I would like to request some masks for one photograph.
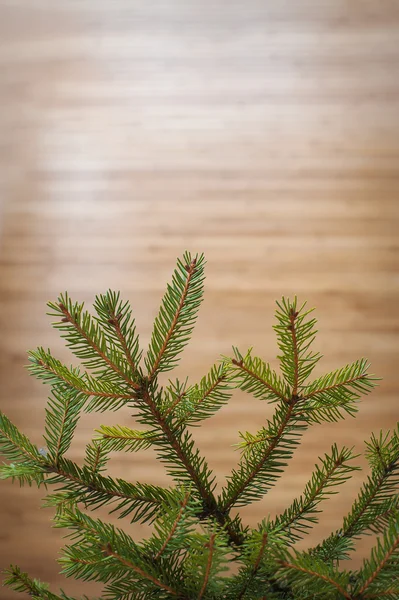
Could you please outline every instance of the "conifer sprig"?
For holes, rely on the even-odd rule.
[[[182,260],[177,260],[177,267],[174,272],[171,285],[167,285],[167,290],[163,298],[159,313],[155,320],[151,341],[145,361],[149,380],[153,379],[157,373],[171,370],[178,362],[180,353],[187,344],[194,326],[199,306],[202,301],[205,259],[203,255],[192,257],[190,253],[185,252]]]
[[[68,294],[60,294],[57,303],[49,302],[48,307],[53,311],[48,314],[59,319],[52,324],[63,333],[60,334],[67,340],[68,346],[87,368],[92,369],[94,374],[100,377],[106,375],[107,379],[127,384],[133,388],[137,388],[138,384],[132,378],[128,361],[114,342],[110,340],[98,323],[84,308],[84,303],[73,303]]]
[[[54,486],[45,499],[45,506],[55,508],[55,524],[71,531],[71,542],[64,550],[61,562],[65,575],[104,583],[103,600],[142,600],[174,598],[178,600],[359,600],[383,597],[399,600],[399,536],[399,429],[390,434],[373,435],[365,448],[371,471],[341,528],[316,547],[300,553],[293,545],[317,522],[321,504],[358,468],[352,464],[353,450],[335,446],[320,459],[301,496],[273,520],[266,518],[254,529],[248,528],[232,509],[260,500],[279,479],[307,429],[313,424],[334,421],[356,412],[359,398],[375,386],[377,379],[368,373],[369,363],[363,358],[309,382],[309,378],[321,355],[312,351],[316,322],[306,307],[288,299],[278,302],[276,331],[280,354],[281,376],[261,358],[233,347],[233,357],[223,357],[196,385],[177,378],[162,388],[157,376],[175,367],[190,337],[202,299],[205,257],[186,253],[178,263],[161,305],[144,363],[130,304],[112,290],[96,297],[94,317],[63,293],[50,307],[58,328],[82,366],[67,366],[42,347],[30,353],[30,372],[52,388],[45,419],[45,448],[39,449],[0,412],[0,452],[8,462],[0,467],[0,478],[16,479],[21,483]],[[255,433],[240,432],[241,457],[217,496],[215,475],[197,447],[190,429],[216,413],[229,399],[235,387],[274,405],[274,412]],[[171,489],[112,477],[107,469],[111,452],[143,452],[151,446],[175,483]],[[122,425],[102,425],[87,446],[82,467],[67,456],[82,411],[117,410],[126,406],[143,429]],[[132,522],[152,523],[153,533],[139,544],[119,528],[87,515],[101,506]],[[57,596],[14,566],[6,574],[7,585],[41,600],[74,600],[61,592]],[[359,571],[344,571],[337,566],[350,555],[360,535],[378,533],[377,545]],[[237,574],[226,574],[227,564],[232,561],[238,565]]]
[[[289,541],[293,543],[300,539],[318,520],[317,515],[320,511],[317,505],[331,495],[339,493],[336,487],[346,482],[354,471],[360,468],[349,464],[356,457],[350,449],[344,447],[340,451],[334,443],[331,449],[331,453],[320,460],[321,466],[315,464],[316,468],[303,493],[299,499],[295,499],[291,505],[273,522],[272,528],[286,535]]]
[[[78,395],[85,395],[87,398],[92,397],[93,401],[88,411],[95,410],[116,409],[124,405],[135,397],[134,391],[123,385],[119,385],[114,381],[103,378],[92,377],[86,372],[82,373],[78,367],[67,367],[51,355],[50,351],[45,351],[42,347],[29,353],[30,364],[28,368],[31,374],[58,389],[63,390],[67,389],[71,394],[73,390]]]
[[[4,581],[4,585],[6,585],[16,592],[24,592],[34,599],[47,600],[74,600],[72,597],[68,596],[63,592],[61,590],[60,595],[53,594],[48,588],[48,584],[43,583],[36,579],[30,578],[28,574],[21,571],[19,567],[11,565],[9,568],[4,571],[5,578]],[[87,595],[81,600],[88,600]]]

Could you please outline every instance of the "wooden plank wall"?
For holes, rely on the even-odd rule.
[[[1,370],[0,406],[36,443],[41,444],[47,390],[24,371],[27,349],[49,345],[60,359],[73,360],[45,315],[45,303],[66,288],[75,298],[92,303],[96,294],[112,287],[131,300],[144,346],[148,341],[158,304],[176,259],[186,249],[205,253],[208,261],[205,299],[196,331],[176,374],[196,381],[222,353],[229,353],[232,343],[245,350],[250,346],[276,367],[277,347],[272,327],[275,298],[296,294],[317,308],[320,331],[316,346],[325,356],[317,373],[338,367],[365,355],[371,360],[373,372],[384,378],[377,392],[363,400],[358,420],[315,427],[307,434],[284,478],[263,501],[244,511],[245,521],[251,524],[285,507],[302,489],[316,460],[335,441],[363,450],[369,431],[392,427],[398,419],[398,373],[399,79],[399,3],[394,1],[306,0],[281,2],[241,1],[37,0],[0,0],[0,116],[2,133],[0,143],[2,213],[0,270]],[[95,588],[64,580],[55,561],[61,542],[61,532],[51,529],[51,510],[38,510],[43,492],[2,482],[0,496],[0,567],[16,562],[32,574],[75,594]],[[238,459],[233,449],[238,430],[256,431],[271,413],[271,406],[237,393],[229,404],[194,434],[221,484]],[[112,458],[112,472],[128,479],[170,483],[150,452]],[[360,472],[325,509],[325,515],[306,543],[313,544],[339,525],[365,474]],[[129,412],[84,417],[70,455],[80,461],[93,429],[102,422],[131,424]],[[360,544],[354,563],[367,553],[368,545]],[[136,537],[147,533],[144,527],[128,528]],[[0,599],[9,598],[11,593],[1,588]]]

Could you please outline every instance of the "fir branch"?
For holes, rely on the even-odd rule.
[[[283,404],[277,407],[272,423],[268,421],[268,428],[262,431],[268,431],[268,436],[260,435],[261,443],[254,444],[243,456],[240,461],[238,470],[234,469],[228,479],[227,487],[222,491],[221,504],[223,510],[227,511],[234,506],[242,506],[250,502],[261,499],[263,495],[267,491],[282,472],[282,468],[286,463],[287,459],[291,457],[295,446],[299,443],[299,437],[307,427],[307,423],[297,418],[295,410],[296,401],[292,401],[289,405]],[[264,438],[267,443],[262,443]]]
[[[158,579],[134,564],[113,551],[110,542],[104,546],[101,547],[105,555],[114,558],[122,564],[132,570],[143,578],[149,581],[159,588],[167,591],[173,596],[178,596],[179,594],[173,589],[169,586],[163,583]]]
[[[351,473],[359,468],[351,466],[347,463],[355,458],[351,450],[344,447],[340,451],[334,443],[331,449],[331,454],[324,457],[321,461],[321,467],[316,464],[316,470],[313,474],[311,479],[306,485],[303,495],[297,500],[278,517],[272,525],[272,529],[278,530],[280,533],[284,532],[292,542],[297,541],[310,527],[309,523],[313,524],[317,522],[316,514],[320,512],[317,508],[319,503],[330,495],[337,493],[335,486],[345,483],[350,477]]]
[[[207,588],[213,560],[214,545],[216,534],[211,534],[209,541],[206,545],[209,550],[208,554],[208,558],[205,572],[203,584],[200,591],[198,596],[198,600],[201,600]]]
[[[297,553],[296,558],[291,560],[283,559],[277,560],[283,574],[289,577],[291,582],[294,582],[295,588],[304,589],[310,594],[314,589],[310,587],[316,579],[326,584],[323,589],[328,593],[333,588],[339,592],[345,600],[353,600],[351,596],[346,590],[347,578],[345,572],[334,576],[330,571],[328,567],[322,563],[318,563],[304,554]],[[293,571],[305,576],[297,581],[294,580]],[[319,593],[321,596],[321,589]]]
[[[20,462],[24,461],[29,465],[37,466],[36,465],[42,462],[42,457],[36,446],[32,444],[28,438],[18,430],[19,429],[0,411],[0,452],[6,459]]]
[[[96,439],[86,446],[86,454],[85,461],[90,471],[94,476],[101,472],[105,470],[107,463],[109,459],[109,449],[102,443]]]
[[[87,372],[81,373],[79,367],[74,367],[68,368],[57,359],[52,356],[50,350],[46,351],[41,346],[35,351],[30,351],[29,356],[30,364],[28,368],[31,374],[51,385],[63,389],[67,388],[90,397],[105,399],[131,400],[135,397],[135,393],[131,391],[128,393],[114,382],[103,379],[98,379],[90,376]]]
[[[158,436],[152,431],[145,431],[133,430],[128,427],[119,425],[113,426],[107,426],[103,425],[96,431],[101,436],[98,438],[107,449],[109,451],[123,451],[134,452],[149,448]]]
[[[94,369],[95,373],[102,376],[109,370],[115,375],[134,389],[138,389],[138,384],[127,374],[128,370],[124,358],[115,345],[108,340],[98,324],[94,321],[87,311],[83,311],[83,304],[73,304],[68,295],[60,295],[57,303],[48,303],[49,308],[55,311],[50,315],[59,317],[60,321],[54,323],[54,326],[62,331],[62,336],[68,341],[68,345],[77,357],[81,358],[83,363],[89,368]]]
[[[194,443],[190,434],[184,431],[180,433],[172,427],[170,419],[163,416],[159,407],[160,403],[155,401],[146,386],[143,386],[140,395],[151,417],[150,423],[144,414],[143,421],[147,424],[156,424],[164,435],[154,439],[154,447],[158,449],[161,460],[171,465],[168,472],[180,483],[185,480],[188,484],[193,483],[203,503],[204,510],[203,517],[214,516],[222,527],[226,527],[232,543],[237,544],[242,543],[241,533],[234,526],[224,510],[220,508],[213,493],[214,479],[210,479],[211,473],[207,464],[204,459],[200,457],[198,449],[194,450]]]
[[[231,396],[232,384],[228,381],[226,363],[221,363],[213,366],[207,375],[202,378],[200,382],[189,387],[184,386],[181,390],[179,382],[174,386],[168,388],[169,393],[166,402],[167,409],[164,413],[164,418],[172,414],[176,422],[175,428],[179,428],[184,425],[188,426],[193,425],[211,416],[225,404]]]
[[[358,580],[362,582],[361,586],[356,593],[359,598],[369,598],[367,591],[375,592],[384,591],[383,587],[386,583],[390,584],[395,579],[397,583],[396,592],[399,595],[399,513],[395,513],[391,518],[387,529],[382,539],[377,539],[377,546],[372,550],[370,559],[365,561],[363,567],[358,575]]]
[[[57,526],[71,530],[69,534],[73,541],[73,545],[66,547],[61,562],[64,572],[67,576],[72,575],[87,579],[116,583],[122,579],[132,583],[137,581],[144,585],[149,584],[149,591],[163,590],[174,596],[181,598],[181,594],[172,588],[169,584],[162,580],[162,566],[151,561],[144,555],[141,547],[135,543],[131,537],[121,530],[116,528],[112,525],[92,518],[76,509],[72,511],[67,511],[58,519]]]
[[[168,285],[157,317],[154,324],[154,328],[147,356],[145,362],[148,372],[148,377],[151,381],[158,372],[171,370],[179,360],[178,356],[187,343],[193,329],[199,306],[202,300],[204,260],[203,255],[192,258],[190,253],[185,253],[182,261],[178,260],[177,267],[174,272],[171,285]]]
[[[375,531],[386,522],[388,515],[394,511],[398,501],[399,471],[399,426],[391,436],[380,434],[379,438],[373,435],[368,445],[368,461],[372,467],[372,471],[363,485],[349,513],[344,519],[342,529],[330,536],[322,543],[311,551],[324,560],[340,560],[348,558],[348,552],[353,549],[353,540],[370,531]]]
[[[113,479],[94,472],[86,467],[81,468],[70,460],[60,459],[57,465],[50,465],[48,469],[49,475],[46,480],[46,484],[59,484],[63,486],[58,490],[72,492],[76,502],[84,502],[85,506],[94,509],[104,505],[116,504],[109,513],[120,512],[120,518],[129,516],[132,522],[138,521],[143,522],[152,521],[161,509],[163,503],[172,495],[178,493],[173,491],[147,484],[133,484],[119,478]]]
[[[45,439],[48,449],[48,453],[53,461],[57,463],[59,458],[64,455],[70,446],[80,416],[80,412],[86,400],[86,396],[71,394],[68,390],[60,391],[54,388],[52,395],[49,399],[48,408],[46,408]]]
[[[311,422],[331,421],[335,421],[342,417],[342,410],[352,415],[357,411],[357,401],[362,394],[367,394],[375,387],[377,379],[373,376],[367,373],[368,364],[364,358],[353,363],[319,378],[303,389],[301,400],[304,414],[307,415]]]
[[[245,357],[241,355],[237,348],[233,347],[235,358],[228,359],[230,366],[230,371],[233,377],[233,381],[237,383],[240,389],[249,393],[262,400],[267,400],[272,401],[281,400],[286,403],[289,403],[291,395],[288,388],[271,368],[271,366],[258,357],[252,357],[251,353],[253,349],[249,349]]]
[[[306,320],[307,316],[311,313],[313,309],[304,312],[305,302],[299,309],[297,305],[297,297],[292,301],[283,297],[281,302],[276,301],[278,308],[276,312],[278,324],[273,327],[277,334],[279,348],[281,349],[283,355],[279,356],[283,375],[291,389],[293,398],[297,395],[304,382],[309,376],[320,358],[320,354],[309,350],[311,345],[314,340],[316,332],[315,328],[316,320],[314,319]]]
[[[258,554],[252,569],[242,588],[242,589],[237,597],[237,600],[241,600],[245,595],[251,582],[256,576],[260,566],[262,559],[264,555],[268,540],[268,533],[264,531],[262,538]]]
[[[181,507],[173,523],[171,528],[164,541],[161,547],[155,556],[154,560],[158,560],[164,552],[169,543],[174,535],[179,523],[181,520],[187,505],[190,495],[188,491],[181,503]]]
[[[28,574],[24,572],[17,566],[12,565],[2,573],[6,576],[4,580],[4,585],[17,592],[23,592],[28,594],[28,595],[36,600],[73,600],[73,598],[62,592],[60,596],[50,592],[48,584],[42,582],[36,579],[30,578]]]
[[[99,317],[98,321],[103,327],[106,335],[110,341],[117,344],[126,357],[131,370],[132,377],[136,378],[139,374],[139,364],[142,353],[139,348],[139,339],[137,334],[134,320],[132,317],[132,311],[128,302],[123,302],[120,298],[120,293],[109,290],[108,293],[97,296],[94,307]]]

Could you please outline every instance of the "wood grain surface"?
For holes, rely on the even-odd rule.
[[[1,354],[0,408],[40,446],[48,390],[26,373],[26,350],[44,346],[69,363],[74,361],[45,315],[47,302],[66,289],[76,299],[92,303],[96,293],[117,288],[132,302],[144,348],[149,340],[153,319],[176,259],[186,249],[205,253],[208,261],[205,298],[195,332],[176,374],[196,381],[233,344],[245,351],[249,346],[276,367],[277,346],[272,327],[275,299],[294,294],[316,307],[320,333],[315,347],[324,354],[318,374],[367,355],[376,374],[384,379],[377,391],[362,402],[358,419],[315,427],[307,434],[285,476],[263,501],[243,511],[243,520],[252,525],[286,507],[301,491],[317,459],[335,441],[362,450],[370,431],[393,427],[398,419],[399,81],[399,1],[305,0],[283,2],[91,0],[0,0],[0,154],[2,202],[0,284]],[[15,562],[35,576],[76,595],[97,587],[63,579],[56,562],[62,533],[51,528],[51,510],[39,508],[43,491],[0,482],[0,568]],[[238,430],[256,431],[271,414],[271,406],[236,393],[229,404],[194,434],[221,484],[239,457],[231,446],[238,441]],[[111,472],[127,479],[170,484],[163,468],[150,452],[112,457]],[[340,524],[368,470],[358,473],[329,503],[306,544],[314,544]],[[102,423],[133,423],[129,412],[84,416],[69,456],[79,462],[95,427]],[[359,544],[355,565],[368,553],[369,542]],[[137,539],[147,534],[147,527],[126,526]],[[1,587],[1,600],[14,595]]]

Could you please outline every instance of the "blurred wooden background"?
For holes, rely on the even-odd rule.
[[[1,238],[1,409],[41,446],[47,390],[24,371],[27,349],[48,345],[60,359],[72,360],[45,314],[45,303],[67,288],[73,297],[91,303],[98,292],[117,288],[132,302],[144,346],[148,342],[153,318],[176,259],[186,249],[205,252],[208,260],[206,294],[195,334],[176,374],[188,374],[194,382],[234,343],[244,350],[251,346],[275,366],[277,350],[272,327],[275,298],[295,294],[317,308],[320,332],[316,346],[325,356],[317,372],[335,368],[366,355],[383,381],[378,391],[363,401],[357,421],[313,427],[280,484],[262,501],[243,513],[250,525],[286,506],[302,489],[316,460],[334,440],[362,451],[370,431],[392,427],[398,419],[398,374],[399,78],[399,2],[346,0],[269,2],[258,0],[234,1],[45,0],[0,0]],[[0,568],[13,563],[73,594],[95,588],[64,580],[55,561],[61,542],[61,532],[51,529],[51,510],[38,510],[43,492],[0,483]],[[255,431],[271,413],[271,407],[238,393],[226,407],[194,434],[221,482],[239,458],[230,446],[237,441],[237,429]],[[133,481],[170,482],[150,452],[112,459],[112,472]],[[365,471],[341,488],[341,495],[324,505],[325,515],[306,543],[313,544],[339,525],[365,476]],[[102,422],[131,424],[130,414],[121,413],[85,416],[69,456],[80,461],[93,429]],[[354,562],[367,553],[369,544],[362,543]],[[132,527],[135,537],[146,533],[145,528]],[[0,599],[14,597],[3,588]]]

